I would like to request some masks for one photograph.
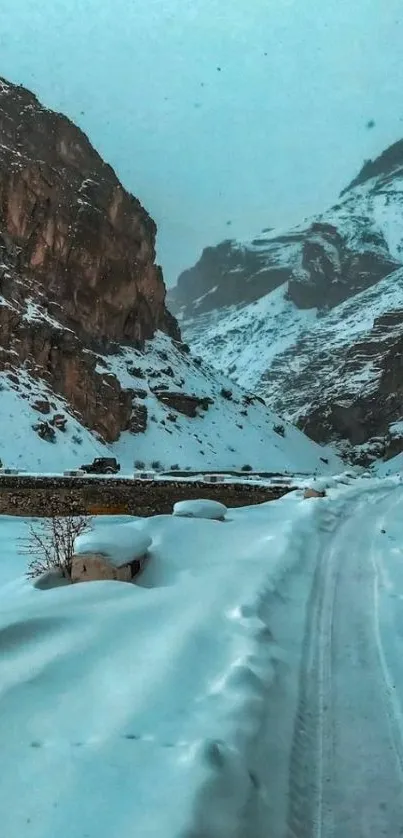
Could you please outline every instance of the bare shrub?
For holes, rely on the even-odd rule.
[[[81,534],[91,528],[91,518],[84,516],[69,516],[64,517],[54,516],[40,520],[30,525],[28,535],[25,539],[21,539],[20,553],[30,557],[26,573],[27,577],[31,579],[35,578],[50,570],[60,570],[64,577],[70,579],[75,539]]]

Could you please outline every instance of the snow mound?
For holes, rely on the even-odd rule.
[[[75,555],[85,555],[91,553],[99,554],[107,557],[111,564],[118,568],[128,563],[143,557],[152,543],[150,536],[140,529],[133,522],[123,524],[113,524],[83,533],[76,538],[74,547]]]
[[[227,507],[223,504],[219,502],[210,500],[199,499],[197,500],[190,500],[178,502],[174,505],[173,515],[183,517],[216,520],[222,520],[225,516],[227,512]]]

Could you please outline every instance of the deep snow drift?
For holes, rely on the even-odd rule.
[[[185,835],[236,836],[245,812],[258,793],[254,741],[261,733],[267,711],[267,698],[281,652],[270,634],[267,606],[281,580],[299,560],[304,542],[311,543],[312,521],[316,519],[318,504],[288,498],[281,502],[228,512],[226,522],[165,516],[136,522],[152,539],[149,561],[136,586],[120,583],[93,583],[38,592],[20,577],[25,563],[17,553],[16,538],[26,530],[24,520],[0,518],[3,560],[0,567],[0,729],[3,765],[8,765],[0,780],[0,805],[3,833],[8,838],[51,838],[68,830],[69,838],[127,836],[135,835],[174,838]],[[96,532],[112,531],[111,519],[96,519]],[[262,799],[263,808],[271,805],[269,788]]]
[[[359,526],[369,536],[376,519],[379,498],[393,498],[395,526],[400,534],[401,479],[340,479],[330,489],[328,498],[304,501],[300,492],[258,507],[228,511],[225,522],[168,516],[145,519],[95,519],[95,532],[100,538],[127,523],[151,538],[150,558],[136,585],[111,582],[90,583],[47,591],[34,590],[23,578],[24,560],[18,554],[17,537],[25,532],[27,521],[1,517],[2,561],[0,565],[0,730],[3,766],[0,788],[0,806],[3,834],[10,838],[53,838],[68,832],[69,838],[122,836],[230,838],[252,836],[283,835],[289,812],[287,794],[306,612],[315,573],[340,522],[359,500],[362,518],[368,496],[367,521]],[[396,544],[377,536],[384,564],[396,559]]]

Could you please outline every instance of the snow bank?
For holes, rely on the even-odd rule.
[[[386,461],[375,464],[372,468],[373,473],[380,477],[385,477],[391,475],[403,475],[403,453],[401,453]]]
[[[214,520],[220,520],[224,518],[227,512],[227,507],[221,503],[216,501],[201,499],[196,500],[190,500],[178,502],[174,505],[173,513],[175,516]]]
[[[0,564],[0,737],[4,770],[0,783],[0,806],[3,834],[9,838],[52,838],[56,835],[109,837],[181,838],[185,835],[219,838],[253,834],[254,838],[287,834],[284,821],[304,629],[315,570],[342,511],[367,492],[373,499],[367,510],[370,519],[378,499],[396,487],[396,515],[400,518],[402,492],[400,478],[374,478],[334,484],[321,504],[308,504],[295,492],[275,502],[232,511],[224,527],[214,521],[164,515],[149,519],[95,518],[91,549],[128,540],[132,547],[134,533],[148,538],[150,560],[135,586],[105,582],[63,587],[39,594],[23,577],[25,559],[17,553],[17,538],[24,536],[29,521],[0,517],[2,557]],[[402,576],[398,532],[390,547],[395,551],[396,572]],[[388,536],[379,531],[379,545]]]
[[[233,510],[226,526],[217,526],[215,521],[164,515],[149,519],[95,519],[94,530],[78,548],[114,551],[124,543],[131,551],[140,534],[150,545],[150,558],[136,587],[104,582],[58,588],[39,594],[23,579],[15,579],[22,571],[21,559],[16,558],[15,538],[22,535],[27,522],[0,518],[3,555],[0,567],[0,639],[0,732],[3,762],[7,766],[0,783],[0,804],[3,832],[9,838],[51,838],[68,832],[70,838],[96,834],[98,838],[145,836],[152,838],[181,838],[186,834],[225,838],[241,833],[241,821],[251,800],[259,806],[272,799],[270,782],[263,797],[256,792],[257,756],[262,744],[266,764],[268,747],[264,732],[279,656],[279,647],[269,628],[276,604],[283,611],[283,600],[275,594],[291,567],[297,566],[304,554],[315,556],[315,523],[320,509],[295,497],[256,507]],[[306,603],[300,585],[296,601],[302,629]]]
[[[104,555],[117,568],[144,556],[152,542],[151,537],[132,523],[113,524],[83,533],[75,539],[74,549],[75,555],[82,555],[93,553]]]

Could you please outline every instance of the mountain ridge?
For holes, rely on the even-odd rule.
[[[257,236],[251,241],[225,244],[233,259],[227,271],[224,249],[210,249],[209,260],[214,267],[213,273],[204,270],[205,256],[182,277],[167,299],[180,324],[184,336],[193,349],[242,385],[259,392],[273,409],[303,429],[315,440],[338,444],[344,452],[366,464],[375,455],[390,456],[402,443],[389,433],[389,426],[400,421],[403,411],[403,389],[399,373],[402,325],[401,271],[403,264],[403,169],[400,165],[403,141],[391,147],[364,168],[337,203],[328,210],[294,228]],[[330,358],[336,329],[342,338]],[[269,280],[280,270],[273,288]],[[350,325],[350,335],[346,333],[344,317]],[[365,312],[370,304],[370,321]],[[392,294],[394,282],[398,293]]]

